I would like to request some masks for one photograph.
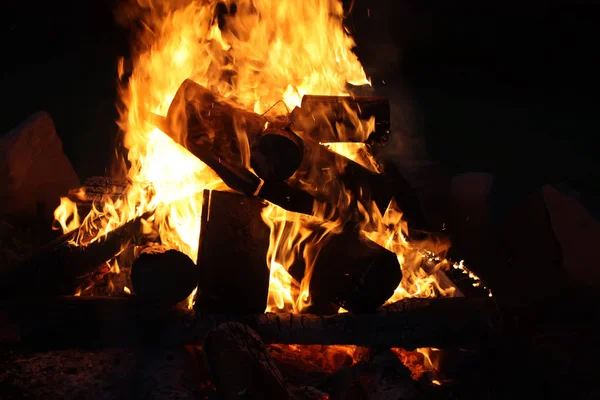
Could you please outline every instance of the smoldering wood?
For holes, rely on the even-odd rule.
[[[142,341],[146,343],[159,343],[164,346],[177,346],[185,344],[202,345],[206,334],[224,322],[238,322],[246,324],[256,331],[265,344],[293,344],[350,345],[384,347],[399,347],[410,350],[421,347],[476,349],[491,343],[501,331],[502,319],[492,299],[445,298],[423,299],[416,298],[406,299],[379,309],[375,312],[359,314],[347,313],[324,316],[308,314],[241,314],[235,315],[207,314],[192,310],[176,308],[161,309],[144,307],[134,296],[124,297],[81,297],[67,296],[31,307],[24,303],[19,313],[22,345],[40,348],[109,347],[131,346]]]
[[[388,98],[375,96],[338,96],[304,95],[300,107],[294,110],[291,117],[294,128],[303,132],[314,139],[323,142],[328,142],[363,141],[372,147],[381,147],[385,145],[388,139],[390,131],[390,107]],[[356,116],[362,120],[367,120],[371,117],[375,117],[375,130],[366,139],[360,136],[364,133],[356,128]],[[336,129],[338,124],[344,126],[343,131]]]
[[[95,272],[127,246],[135,242],[144,240],[139,236],[141,220],[148,217],[147,213],[141,217],[135,218],[107,234],[106,237],[84,246],[76,246],[71,244],[80,232],[78,228],[61,236],[47,244],[23,261],[6,270],[2,271],[3,275],[0,280],[2,301],[17,302],[30,297],[41,299],[61,295],[70,295]]]
[[[269,271],[266,259],[269,242],[269,229],[262,219],[261,214],[266,204],[259,199],[234,193],[217,191],[204,191],[203,196],[198,262],[200,276],[198,293],[195,307],[199,310],[223,313],[259,313],[265,310],[267,299],[269,280]]]
[[[266,347],[257,333],[246,325],[234,322],[225,322],[209,332],[206,336],[203,348],[212,381],[216,388],[220,398],[227,400],[235,400],[240,398],[240,393],[249,398],[266,398],[289,399],[293,398],[282,374],[275,364]]]
[[[303,146],[302,139],[286,127],[287,123],[285,118],[276,117],[270,118],[252,112],[188,79],[180,86],[169,108],[165,123],[161,122],[156,124],[179,143],[190,149],[197,147],[207,147],[219,158],[226,158],[230,163],[247,167],[251,163],[259,176],[266,180],[282,180],[291,176],[299,165],[302,158]]]
[[[151,244],[142,249],[139,256],[134,262],[131,269],[131,279],[134,291],[140,301],[154,306],[173,306],[187,298],[197,286],[199,277],[198,266],[185,254],[176,250],[170,249],[163,245]]]

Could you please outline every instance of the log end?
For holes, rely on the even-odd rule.
[[[178,251],[167,249],[162,246],[149,246],[142,250],[142,253],[133,264],[131,272],[131,277],[133,288],[141,303],[162,306],[169,306],[174,305],[186,299],[197,285],[199,277],[198,267],[188,256]]]

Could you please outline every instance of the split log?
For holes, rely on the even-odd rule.
[[[261,216],[266,204],[254,198],[226,192],[205,191],[203,204],[198,262],[200,269],[199,292],[195,308],[209,312],[238,313],[255,313],[264,311],[267,301],[270,274],[267,259],[270,231]],[[315,223],[314,230],[314,239],[309,238],[306,242],[319,246],[313,268],[310,288],[312,312],[325,313],[337,310],[340,306],[350,311],[371,311],[382,305],[393,293],[400,283],[402,275],[396,255],[353,230],[338,234],[329,234],[319,243],[315,242],[323,235],[322,228]],[[300,257],[288,272],[297,280],[301,282],[306,270],[304,259]],[[298,254],[304,254],[303,247]],[[220,252],[214,249],[227,249]]]
[[[285,120],[271,119],[245,109],[231,101],[218,95],[188,79],[180,86],[169,108],[166,119],[167,133],[178,142],[191,149],[197,146],[208,147],[212,153],[221,158],[226,158],[230,163],[243,166],[252,165],[259,176],[266,180],[284,180],[293,174],[298,167],[302,158],[303,147],[302,140],[285,126]]]
[[[139,233],[141,220],[149,216],[145,215],[128,222],[120,227],[108,233],[105,238],[93,242],[85,246],[75,246],[70,243],[80,234],[78,228],[56,239],[44,246],[28,258],[8,270],[2,271],[3,275],[0,280],[2,300],[15,301],[21,301],[30,297],[42,298],[73,294],[79,286],[89,278],[89,274],[94,272],[130,244],[140,239]]]
[[[339,142],[354,141],[365,142],[371,146],[383,146],[387,142],[390,131],[390,106],[387,98],[374,96],[328,96],[306,95],[302,97],[301,107],[294,109],[291,117],[294,129],[302,131],[309,137],[321,142]],[[359,119],[368,121],[371,117],[375,117],[375,131],[365,138],[365,133],[360,127]]]
[[[238,322],[246,324],[256,331],[265,344],[314,344],[329,345],[333,344],[384,347],[400,347],[409,350],[422,347],[474,349],[487,344],[496,337],[503,323],[492,299],[447,298],[425,299],[406,299],[384,307],[373,313],[358,314],[348,313],[325,316],[306,314],[292,314],[212,315],[184,309],[150,310],[140,305],[135,296],[122,297],[74,297],[70,296],[32,306],[24,304],[19,314],[23,345],[48,347],[129,346],[143,339],[147,342],[154,341],[163,345],[203,344],[206,334],[224,322]]]
[[[140,255],[134,262],[131,269],[131,278],[134,291],[140,301],[150,306],[172,306],[186,299],[197,286],[199,277],[197,265],[185,254],[176,250],[170,249],[162,245],[150,245],[142,249]]]
[[[203,195],[198,261],[200,275],[198,292],[196,302],[196,309],[208,312],[226,313],[230,312],[249,313],[263,313],[266,307],[269,281],[269,271],[266,259],[269,242],[269,229],[262,219],[261,214],[266,204],[259,199],[228,192],[212,191],[205,191]]]
[[[243,397],[254,399],[265,399],[270,398],[283,399],[289,399],[293,398],[280,371],[277,367],[257,333],[247,326],[239,323],[229,322],[220,325],[205,336],[204,351],[212,381],[222,399],[230,399],[234,400]]]

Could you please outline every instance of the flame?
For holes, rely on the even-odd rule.
[[[355,43],[343,26],[343,9],[341,0],[292,0],[282,1],[244,0],[162,1],[136,0],[124,4],[117,13],[122,23],[138,18],[144,28],[137,33],[133,50],[133,68],[126,87],[120,89],[120,116],[118,124],[123,133],[125,176],[131,184],[125,196],[114,199],[107,195],[82,219],[74,201],[64,197],[55,212],[56,227],[66,232],[77,230],[72,242],[77,245],[86,245],[101,238],[114,229],[135,218],[150,215],[142,221],[143,233],[161,241],[163,245],[183,252],[196,262],[198,254],[203,189],[228,189],[212,170],[155,126],[156,118],[164,117],[181,83],[190,79],[248,109],[260,114],[269,111],[283,114],[300,105],[303,94],[349,96],[348,85],[370,85],[369,81],[357,57],[352,51]],[[421,249],[433,246],[408,240],[408,228],[394,202],[382,216],[365,192],[357,198],[342,187],[339,197],[333,199],[338,215],[316,205],[313,216],[294,214],[269,203],[261,215],[271,230],[267,261],[271,273],[267,311],[301,312],[310,305],[310,280],[314,263],[320,248],[330,235],[339,233],[349,217],[347,212],[352,202],[357,201],[365,236],[398,255],[404,278],[389,302],[408,297],[452,296],[455,288],[443,281],[439,266],[445,261],[435,261],[433,274],[422,268],[424,258],[436,258]],[[325,143],[326,147],[377,172],[379,168],[363,144]],[[363,121],[350,112],[351,122],[364,140],[374,128],[374,118]],[[319,170],[322,186],[338,185],[336,177],[344,165],[332,165],[328,171]],[[304,262],[305,268],[299,281],[293,277],[293,268],[297,260]],[[116,73],[121,81],[125,75],[125,61],[120,59]],[[111,273],[119,273],[119,263],[113,262]],[[186,300],[189,308],[193,306],[195,292]],[[335,127],[344,138],[344,124]],[[273,107],[282,101],[285,107]]]

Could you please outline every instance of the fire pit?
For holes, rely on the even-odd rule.
[[[475,364],[499,349],[497,340],[504,323],[488,287],[460,261],[448,259],[449,239],[432,230],[410,185],[383,154],[392,132],[389,99],[372,95],[368,78],[353,51],[354,42],[343,27],[344,9],[340,1],[295,1],[263,3],[242,0],[234,2],[194,2],[182,7],[135,8],[145,27],[135,38],[133,68],[127,76],[122,59],[119,72],[122,81],[120,126],[124,133],[123,176],[92,177],[69,192],[55,211],[55,227],[64,233],[9,270],[2,291],[19,326],[21,344],[53,354],[30,362],[41,368],[63,357],[80,357],[89,364],[106,365],[122,362],[145,378],[120,381],[116,386],[139,385],[141,393],[185,397],[159,388],[185,372],[188,392],[199,398],[340,398],[445,398],[457,382],[452,372],[471,362]],[[80,353],[76,348],[94,349],[97,353]]]

